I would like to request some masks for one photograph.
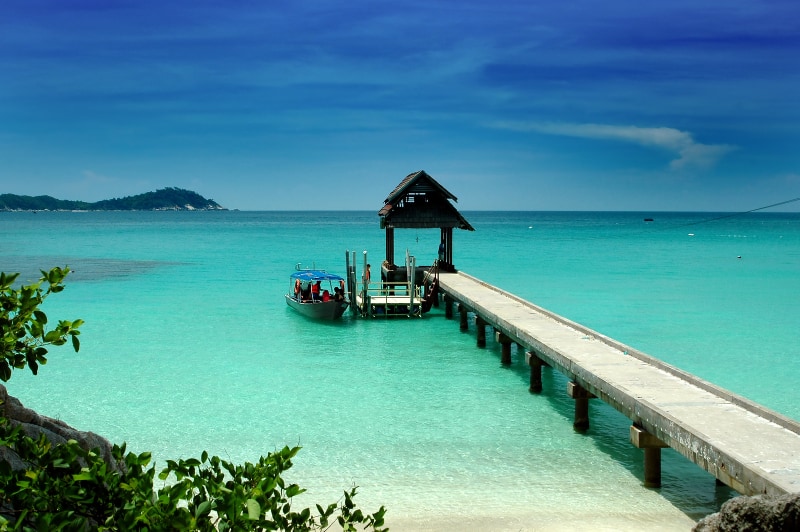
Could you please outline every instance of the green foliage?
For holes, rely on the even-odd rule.
[[[0,380],[8,382],[14,369],[23,369],[27,366],[36,376],[39,366],[47,363],[48,346],[64,345],[70,338],[74,351],[79,351],[80,343],[78,337],[83,320],[67,321],[59,321],[56,327],[49,331],[45,328],[48,322],[46,314],[39,308],[47,297],[64,289],[63,280],[70,271],[68,267],[63,268],[55,267],[48,272],[42,271],[42,278],[36,283],[15,289],[13,285],[20,274],[7,274],[0,271],[0,350]]]
[[[292,499],[305,491],[295,484],[286,484],[282,477],[299,449],[286,447],[259,459],[257,463],[234,464],[203,452],[200,459],[169,461],[158,476],[163,486],[154,490],[155,467],[150,465],[150,453],[135,454],[126,452],[125,446],[113,446],[113,457],[123,466],[122,471],[114,470],[97,452],[84,450],[74,441],[54,446],[43,436],[36,440],[26,436],[19,426],[14,426],[0,417],[0,444],[14,450],[28,466],[25,470],[13,471],[7,462],[0,462],[0,525],[0,530],[130,530],[269,531],[273,530],[306,531],[326,530],[335,523],[344,531],[369,530],[384,531],[384,507],[372,514],[365,514],[352,502],[357,488],[346,491],[339,502],[298,511],[293,508]]]
[[[79,201],[59,200],[50,196],[44,195],[35,197],[9,194],[0,194],[0,210],[87,210],[91,204],[85,202]]]
[[[92,203],[81,201],[60,200],[49,196],[23,196],[11,194],[0,194],[0,210],[35,210],[39,211],[52,210],[149,210],[184,209],[188,205],[197,210],[207,209],[212,210],[222,209],[222,207],[211,199],[207,199],[195,192],[173,187],[169,187],[155,191],[137,195],[100,201]]]

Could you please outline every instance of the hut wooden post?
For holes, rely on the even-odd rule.
[[[453,227],[441,227],[440,242],[444,243],[444,251],[443,262],[447,265],[453,265]]]
[[[394,227],[386,227],[385,259],[388,264],[394,264]]]

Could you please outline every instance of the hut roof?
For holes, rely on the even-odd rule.
[[[443,187],[423,170],[407,175],[384,201],[385,205],[378,213],[382,218],[384,227],[407,228],[436,228],[455,227],[471,231],[475,230],[448,200],[452,200],[457,202],[457,198]]]

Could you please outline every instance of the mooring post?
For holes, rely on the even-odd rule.
[[[495,340],[501,344],[501,363],[504,365],[511,365],[511,346],[512,340],[507,336],[503,333],[499,331],[495,331]]]
[[[528,351],[526,354],[526,361],[530,368],[530,383],[529,392],[537,394],[541,392],[543,387],[542,384],[542,371],[541,369],[543,364],[541,360],[534,351]]]
[[[460,322],[460,331],[464,331],[468,330],[468,312],[466,306],[463,304],[459,304]]]
[[[444,294],[444,298],[445,314],[446,319],[453,319],[453,313],[452,304],[453,302],[449,294]]]
[[[584,432],[588,430],[590,426],[589,415],[589,399],[596,397],[576,382],[568,382],[568,395],[575,400],[575,414],[573,426],[575,431]]]
[[[484,348],[486,345],[486,336],[485,331],[486,323],[481,317],[476,315],[477,342],[477,347]]]
[[[661,487],[661,449],[668,447],[668,445],[642,428],[634,424],[630,428],[630,441],[636,447],[644,450],[644,486],[650,488],[656,488]]]

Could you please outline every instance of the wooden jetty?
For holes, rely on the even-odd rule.
[[[461,330],[469,329],[468,313],[475,314],[478,346],[486,346],[486,328],[492,326],[504,363],[511,363],[511,343],[524,347],[530,370],[530,392],[540,393],[543,364],[563,372],[569,380],[567,392],[575,401],[575,429],[582,432],[589,428],[589,401],[598,397],[632,420],[628,437],[632,444],[644,451],[644,485],[655,488],[661,484],[661,448],[670,447],[740,493],[777,495],[800,492],[800,423],[710,383],[464,273],[457,272],[453,264],[453,229],[475,230],[450,202],[458,199],[422,169],[406,176],[384,200],[384,205],[378,212],[381,228],[386,231],[386,254],[381,269],[381,290],[394,290],[392,283],[407,282],[408,292],[403,296],[412,310],[419,295],[414,292],[417,266],[400,268],[394,264],[394,230],[407,228],[440,229],[441,236],[435,270],[426,272],[437,279],[429,294],[444,294],[446,316],[453,317],[453,305],[458,304]],[[389,292],[372,299],[365,251],[360,288],[355,275],[355,253],[348,261],[348,284],[354,313],[359,307],[366,316],[377,309],[402,308],[402,302],[393,301]]]
[[[464,273],[439,273],[439,285],[444,298],[446,316],[453,317],[453,306],[457,304],[462,330],[468,329],[468,312],[475,315],[478,345],[485,345],[485,328],[492,327],[499,342],[504,363],[510,363],[512,342],[524,347],[531,373],[530,391],[540,393],[543,364],[557,369],[570,379],[567,392],[575,401],[575,429],[583,431],[589,428],[589,399],[600,398],[633,421],[628,436],[632,444],[644,450],[645,475],[644,485],[657,488],[661,482],[661,449],[669,446],[741,494],[779,495],[800,491],[800,424],[795,421],[553,313]]]
[[[365,250],[361,276],[356,275],[356,255],[347,251],[347,265],[348,293],[352,312],[365,317],[420,316],[429,309],[432,302],[428,296],[434,292],[421,291],[424,274],[431,266],[424,267],[416,265],[416,259],[406,251],[405,266],[395,265],[395,231],[402,229],[440,229],[440,242],[435,266],[437,270],[453,271],[452,261],[453,251],[453,229],[474,231],[474,229],[452,204],[458,199],[422,169],[409,174],[389,193],[378,213],[381,229],[385,231],[385,258],[380,265],[379,276],[372,280]]]

